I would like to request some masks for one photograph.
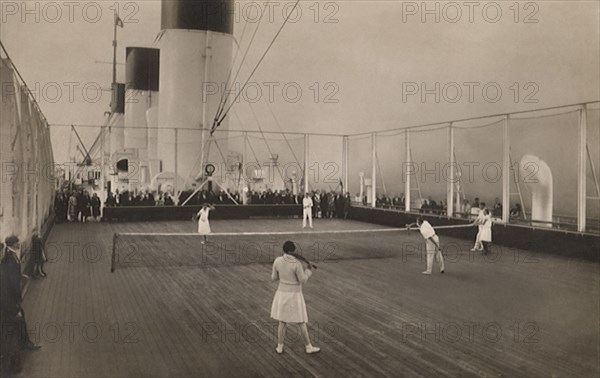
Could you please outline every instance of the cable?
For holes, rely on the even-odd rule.
[[[296,8],[300,0],[297,0],[292,9],[288,14],[286,18],[274,37],[261,57],[253,70],[241,89],[236,96],[227,109],[211,130],[211,135],[215,130],[225,118],[232,107],[235,103],[235,102],[239,97],[254,74],[262,62],[270,49],[288,21],[292,14]]]
[[[261,12],[261,15],[250,41],[238,68],[235,76],[232,82],[233,84],[237,80],[243,64],[245,60],[259,28],[263,17],[266,12]],[[213,122],[213,126],[211,128],[211,135],[223,120],[219,121],[226,103],[229,100],[231,87],[229,90],[223,91],[222,96],[227,92],[227,95],[224,101],[222,100],[219,106]],[[234,102],[238,98],[239,94],[234,100]],[[233,63],[231,67],[233,69]],[[227,84],[225,87],[227,88]],[[238,50],[239,52],[239,45]]]
[[[234,63],[240,50],[240,45],[243,39],[248,22],[246,21],[243,28],[242,33],[240,37],[240,42],[239,44],[234,36],[233,39],[237,47],[235,54],[232,61],[224,88],[228,87],[233,69]],[[221,94],[221,99],[220,99],[216,114],[214,118],[218,119],[222,111],[223,107],[226,102],[223,101],[226,91],[224,90]],[[248,51],[250,46],[251,41],[248,47]],[[255,31],[258,29],[258,25]],[[254,34],[252,38],[254,38]],[[245,55],[243,58],[245,59]],[[260,19],[259,24],[260,26]],[[237,79],[237,73],[236,76]]]
[[[265,103],[279,130],[281,134],[292,154],[295,160],[295,161],[298,165],[302,165],[299,160],[287,138],[283,130],[268,101],[263,97],[264,103]],[[255,112],[252,108],[252,103],[248,103],[251,108],[252,112]],[[264,135],[263,133],[263,137],[264,139]]]

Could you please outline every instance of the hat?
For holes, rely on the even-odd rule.
[[[286,241],[283,246],[283,251],[286,253],[293,252],[297,249],[296,248],[295,244],[291,241]]]
[[[9,247],[13,246],[19,243],[19,239],[18,237],[14,235],[9,235],[5,240],[5,244],[8,248]]]

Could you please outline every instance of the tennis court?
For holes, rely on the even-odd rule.
[[[596,376],[600,371],[597,355],[599,342],[600,266],[595,263],[494,246],[492,255],[485,257],[470,251],[472,241],[441,237],[441,244],[446,256],[446,273],[428,276],[420,275],[425,267],[422,238],[417,231],[384,231],[382,226],[345,220],[315,220],[315,232],[301,230],[299,220],[263,219],[210,221],[214,234],[203,247],[194,232],[195,222],[158,222],[111,224],[61,224],[54,227],[47,246],[51,263],[47,264],[48,279],[32,282],[24,302],[32,337],[44,348],[29,355],[22,376],[110,376],[399,376]],[[287,239],[296,241],[305,256],[319,266],[304,288],[313,343],[322,349],[318,355],[305,355],[300,333],[290,325],[284,355],[276,355],[276,323],[269,318],[270,305],[277,284],[270,281],[272,257],[280,254],[280,244]],[[110,270],[115,232],[121,234],[115,247],[118,256],[114,272]]]

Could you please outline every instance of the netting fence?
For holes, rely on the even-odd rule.
[[[599,101],[538,110],[451,121],[434,124],[349,135],[341,135],[254,130],[216,130],[212,136],[208,130],[186,128],[157,130],[158,138],[151,139],[148,131],[148,149],[127,156],[134,160],[148,160],[141,169],[147,190],[160,190],[178,192],[195,190],[210,181],[213,189],[240,193],[258,191],[288,192],[297,195],[307,191],[347,192],[355,205],[374,206],[468,218],[476,214],[477,203],[484,202],[497,220],[581,231],[600,231],[600,189],[599,185],[600,155],[600,116]],[[116,122],[105,135],[103,146],[111,164],[120,159],[119,148],[127,150],[129,146],[117,143],[124,127]],[[212,179],[208,180],[205,170],[207,163],[216,167]],[[131,181],[124,186],[131,188]]]
[[[477,214],[477,204],[484,203],[497,221],[522,223],[574,231],[600,232],[600,191],[598,169],[600,162],[600,112],[598,102],[454,121],[445,123],[419,126],[348,136],[348,174],[349,190],[353,193],[363,193],[358,203],[365,205],[471,218]]]

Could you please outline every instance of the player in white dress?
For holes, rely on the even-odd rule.
[[[203,240],[200,244],[205,244],[207,241],[207,235],[211,233],[211,230],[209,222],[209,214],[210,210],[215,210],[214,206],[209,204],[205,203],[200,210],[196,215],[194,219],[198,221],[198,233],[203,235]]]
[[[408,231],[410,231],[411,227],[415,226],[419,227],[419,231],[424,238],[426,242],[427,260],[427,270],[421,273],[428,275],[432,274],[432,268],[434,256],[440,264],[440,273],[444,274],[445,268],[444,261],[439,244],[439,239],[436,234],[434,229],[428,221],[418,218],[416,223],[411,224],[407,225]]]
[[[310,197],[308,192],[306,192],[302,202],[303,204],[303,228],[307,227],[306,226],[306,221],[308,218],[310,228],[313,228],[312,221],[312,212],[313,202],[311,198]]]
[[[278,287],[272,302],[271,311],[271,317],[279,322],[278,329],[278,343],[276,351],[279,354],[283,353],[284,343],[287,323],[295,323],[299,325],[305,342],[305,349],[307,354],[317,353],[321,349],[312,345],[310,339],[307,326],[308,318],[306,306],[302,291],[302,287],[312,275],[311,265],[307,263],[307,267],[305,270],[301,263],[294,255],[296,248],[294,243],[290,241],[286,241],[283,246],[283,255],[276,258],[273,264],[271,279],[278,282]]]
[[[480,234],[480,240],[483,246],[483,254],[490,254],[490,245],[492,241],[492,226],[493,222],[492,220],[491,213],[486,208],[481,212],[483,213],[481,229]]]
[[[481,241],[481,236],[483,227],[484,219],[484,211],[486,207],[485,203],[481,202],[479,206],[479,211],[477,217],[473,222],[472,224],[478,226],[478,231],[475,242],[474,247],[470,250],[473,251],[482,251],[484,250],[483,245]]]

